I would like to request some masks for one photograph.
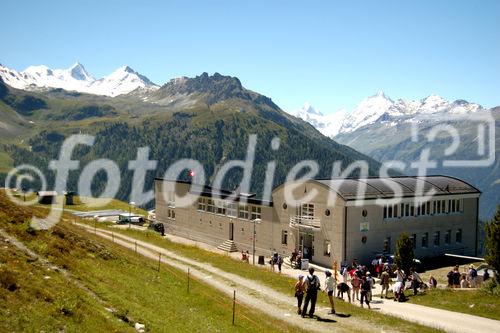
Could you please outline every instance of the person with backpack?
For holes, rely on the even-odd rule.
[[[281,272],[281,270],[283,262],[283,257],[279,254],[277,258],[277,264],[279,272],[280,274]]]
[[[382,273],[380,279],[380,283],[382,287],[381,292],[381,298],[384,298],[384,290],[385,292],[385,298],[387,298],[387,294],[389,289],[390,279],[389,271],[389,267],[387,266]]]
[[[336,281],[331,272],[327,270],[328,271],[325,271],[326,278],[325,283],[325,290],[323,291],[327,292],[327,293],[331,307],[330,315],[331,314],[335,314],[335,310],[334,306],[333,295],[335,291],[336,287]]]
[[[308,313],[310,318],[313,318],[317,299],[317,294],[320,287],[320,282],[318,277],[314,273],[314,268],[310,266],[309,270],[309,274],[306,278],[305,282],[306,296],[304,302],[304,306],[301,315],[303,317],[305,317],[309,303],[310,301],[311,305]]]
[[[295,296],[297,299],[298,313],[300,316],[302,311],[301,309],[303,298],[305,291],[305,286],[304,275],[300,274],[294,288],[295,290]]]
[[[471,264],[469,267],[468,275],[470,287],[472,288],[476,288],[477,286],[477,275],[478,277],[477,271],[474,266],[474,265]]]
[[[363,300],[367,305],[370,310],[371,309],[370,304],[369,298],[369,294],[371,291],[371,285],[366,276],[363,276],[362,278],[361,291],[360,303],[362,308],[363,308]]]

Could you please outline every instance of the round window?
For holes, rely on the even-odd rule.
[[[287,204],[285,203],[283,203],[283,206],[282,206],[285,211],[287,208]]]
[[[363,209],[362,214],[363,217],[366,217],[367,215],[367,210],[365,209]]]
[[[331,213],[329,209],[326,209],[325,211],[325,215],[328,216],[330,216]]]
[[[361,240],[364,245],[367,241],[367,237],[365,236],[363,236]]]

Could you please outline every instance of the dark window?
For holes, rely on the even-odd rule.
[[[384,206],[383,211],[383,218],[386,219],[387,217],[387,206]]]
[[[438,231],[434,233],[434,246],[439,246],[440,244],[440,232]]]
[[[450,244],[451,240],[451,230],[447,230],[445,236],[444,242],[446,245]]]
[[[462,241],[462,229],[458,229],[456,233],[456,243],[461,243]]]
[[[288,235],[287,230],[282,230],[282,237],[281,241],[282,245],[287,245],[287,239]]]
[[[416,249],[416,240],[417,242],[416,236],[417,236],[416,234],[412,234],[412,237],[411,235],[410,239],[412,243],[413,249]]]
[[[325,211],[325,215],[328,216],[330,216],[331,213],[329,209],[326,209]]]
[[[331,254],[331,245],[330,241],[325,241],[324,246],[324,256],[330,256]]]
[[[366,217],[367,215],[367,210],[365,209],[363,209],[362,214],[363,217]]]
[[[282,206],[285,211],[287,208],[287,204],[285,203],[283,203],[283,206]]]
[[[390,247],[391,239],[392,238],[388,237],[384,240],[383,252],[386,253],[390,253]]]
[[[424,233],[422,236],[422,240],[421,244],[422,248],[427,248],[428,246],[428,233]]]

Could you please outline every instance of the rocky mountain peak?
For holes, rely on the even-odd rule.
[[[157,94],[161,96],[170,96],[181,95],[200,94],[205,95],[205,100],[208,104],[212,104],[218,101],[233,98],[249,98],[248,91],[244,89],[239,79],[235,77],[227,76],[216,73],[210,75],[205,72],[200,75],[193,78],[183,77],[173,79],[159,89]]]

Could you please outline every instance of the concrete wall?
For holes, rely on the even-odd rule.
[[[365,205],[361,207],[347,207],[347,251],[346,255],[348,262],[358,258],[362,262],[368,263],[376,253],[382,253],[385,239],[390,237],[390,253],[395,253],[396,243],[401,233],[406,232],[411,236],[416,233],[416,240],[415,257],[420,258],[431,257],[449,253],[474,255],[477,200],[476,198],[468,198],[463,200],[463,213],[456,213],[387,219],[383,220],[383,207],[372,205]],[[433,236],[435,231],[440,231],[440,246],[433,246]],[[462,243],[456,243],[455,238],[456,231],[462,228]],[[422,248],[422,237],[424,233],[428,233],[428,248]],[[446,230],[451,230],[451,241],[448,246],[444,241]],[[363,221],[369,223],[369,231],[360,231],[360,225]],[[362,213],[365,208],[368,216],[363,217]],[[362,243],[362,236],[366,236],[366,243]],[[461,196],[449,196],[448,198],[457,198]]]
[[[321,224],[321,229],[317,230],[309,230],[301,229],[300,233],[311,234],[315,237],[313,243],[314,249],[313,262],[321,264],[330,267],[335,259],[339,264],[342,260],[343,246],[344,210],[344,202],[336,193],[332,192],[325,186],[316,182],[308,182],[291,190],[291,198],[287,201],[285,197],[286,186],[294,185],[290,183],[286,185],[278,187],[273,191],[272,197],[277,216],[282,229],[287,230],[292,237],[289,237],[288,251],[291,252],[295,248],[300,249],[299,234],[299,230],[290,228],[290,218],[296,215],[296,206],[302,202],[306,202],[304,198],[315,193],[312,198],[308,198],[307,202],[313,203],[315,210],[315,218],[319,219]],[[331,244],[331,251],[330,256],[325,255],[325,240],[329,240]],[[333,204],[328,205],[329,195],[333,196],[337,200],[331,200]],[[330,212],[330,216],[325,215],[327,208]]]
[[[158,221],[164,223],[167,232],[190,239],[217,246],[229,239],[230,229],[230,222],[234,225],[233,239],[239,250],[248,250],[251,254],[252,250],[252,244],[253,224],[251,220],[237,218],[204,211],[198,211],[198,204],[196,199],[193,204],[186,207],[181,207],[176,203],[175,209],[169,208],[163,196],[162,181],[156,179],[155,186],[156,208],[156,216]],[[281,247],[281,230],[273,208],[272,206],[268,206],[248,204],[250,206],[257,206],[261,207],[261,223],[255,225],[256,233],[256,255],[264,255],[269,256],[273,251],[277,251],[286,254],[286,248]],[[189,184],[177,183],[175,187],[176,192],[179,196],[186,195],[192,199],[198,196],[189,193]],[[168,209],[175,210],[175,219],[168,218]]]

